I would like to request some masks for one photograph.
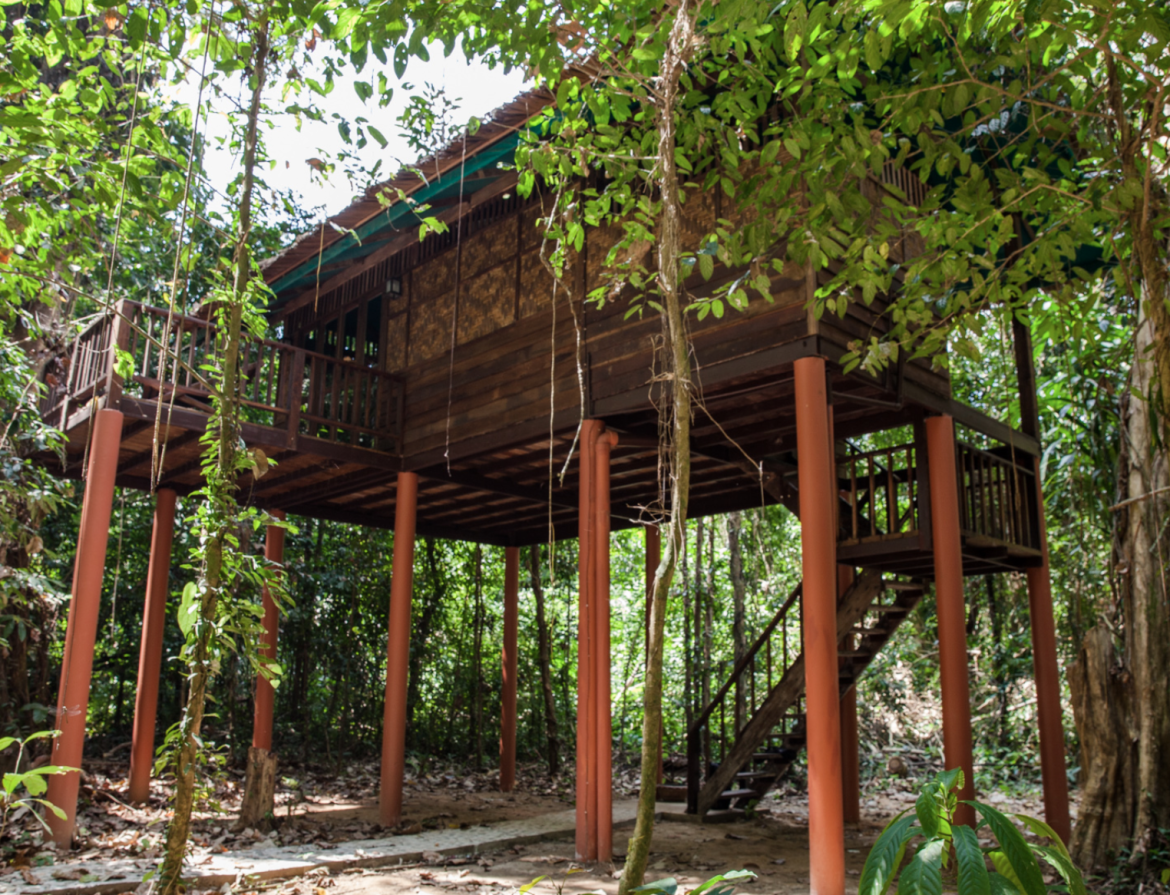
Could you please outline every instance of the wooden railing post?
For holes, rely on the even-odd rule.
[[[124,385],[122,377],[116,373],[118,350],[127,351],[131,330],[125,319],[126,309],[126,300],[119,300],[114,306],[111,333],[106,364],[106,408],[117,409],[120,405]]]
[[[287,431],[287,447],[295,448],[298,436],[302,402],[304,398],[304,382],[305,352],[300,349],[294,349],[292,356],[292,361],[287,390],[288,400]]]

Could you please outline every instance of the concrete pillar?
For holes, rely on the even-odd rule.
[[[379,809],[381,825],[395,827],[402,819],[403,790],[405,766],[405,731],[411,621],[411,606],[418,485],[418,474],[400,471],[397,478],[396,504],[387,651],[387,668]]]
[[[810,867],[810,892],[814,895],[843,895],[845,888],[844,841],[837,625],[836,494],[832,470],[834,458],[826,383],[825,360],[815,356],[795,361],[795,392],[803,583],[803,637],[806,680]]]
[[[72,591],[60,679],[56,726],[62,733],[53,741],[50,764],[81,769],[91,676],[123,419],[121,411],[102,409],[94,414],[80,529],[75,557]],[[59,847],[67,847],[71,842],[75,826],[80,775],[78,771],[50,776],[45,798],[65,813],[63,820],[47,811],[52,837]]]
[[[519,548],[510,547],[505,549],[505,577],[502,667],[501,729],[500,748],[500,788],[502,792],[511,792],[515,784],[516,762],[518,614],[519,564]]]
[[[841,697],[840,712],[842,762],[843,818],[845,823],[860,823],[860,782],[859,731],[857,713],[857,689],[854,685]],[[838,566],[838,595],[842,598],[854,580],[854,569],[848,566]],[[841,642],[841,648],[852,651],[854,644],[853,635],[848,635]],[[841,665],[852,664],[851,656],[842,660]]]
[[[595,486],[593,546],[595,563],[594,596],[594,649],[593,656],[594,684],[597,799],[596,829],[597,860],[610,861],[613,855],[612,784],[612,744],[610,626],[610,452],[618,441],[617,433],[605,432],[599,436],[595,444]]]
[[[272,752],[275,690],[269,680],[259,675],[256,681],[254,705],[254,724],[252,747]],[[279,611],[267,587],[262,591],[263,619],[264,633],[262,639],[261,653],[264,658],[276,661],[279,624]],[[266,526],[265,557],[269,563],[283,565],[283,555],[285,528],[278,526]],[[275,510],[271,514],[282,521],[285,517],[284,511]]]
[[[962,768],[965,784],[959,794],[959,799],[973,799],[973,757],[967,651],[958,483],[953,418],[943,415],[925,419],[928,458],[938,629],[943,722],[944,762],[947,769]],[[959,805],[955,815],[955,823],[974,826],[974,812],[969,806]]]
[[[1027,570],[1027,577],[1040,741],[1041,765],[1046,821],[1066,844],[1070,841],[1071,832],[1067,772],[1065,759],[1059,672],[1043,494],[1040,477],[1040,463],[1037,457],[1034,462],[1036,475],[1038,526],[1043,559],[1041,566]]]
[[[579,442],[579,574],[577,695],[576,834],[575,850],[578,860],[593,860],[597,854],[595,818],[596,812],[593,745],[594,741],[592,701],[593,681],[592,648],[593,618],[592,584],[595,573],[592,545],[595,518],[592,505],[595,497],[594,478],[594,443],[603,426],[599,420],[584,420]]]
[[[147,803],[154,755],[154,743],[170,568],[177,494],[173,489],[163,488],[157,491],[141,635],[128,791],[129,799],[136,803]]]

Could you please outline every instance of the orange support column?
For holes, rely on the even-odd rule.
[[[607,432],[600,435],[595,444],[594,510],[595,518],[592,543],[595,561],[594,598],[594,646],[592,659],[594,674],[595,734],[597,798],[596,823],[597,859],[610,862],[613,854],[612,787],[612,741],[610,639],[610,453],[618,441],[617,433]]]
[[[944,760],[947,769],[962,768],[965,786],[960,790],[959,799],[973,799],[973,760],[961,540],[958,487],[953,419],[947,415],[926,418],[925,424],[929,471],[929,475],[942,697]],[[974,825],[974,812],[969,806],[959,805],[954,818],[958,824]]]
[[[271,682],[259,675],[256,681],[254,711],[253,747],[272,752],[273,724],[275,692]],[[275,661],[277,654],[279,612],[266,586],[262,593],[262,603],[264,612],[262,645],[261,652],[263,657]],[[282,565],[285,529],[279,526],[266,526],[265,557],[269,563]],[[286,516],[281,510],[271,512],[274,517],[283,520]]]
[[[810,867],[810,892],[814,895],[843,895],[845,888],[844,839],[836,608],[838,590],[836,552],[834,462],[826,384],[826,368],[823,358],[805,357],[794,362],[803,583],[803,637],[806,680]]]
[[[650,628],[652,609],[654,581],[658,567],[661,561],[661,537],[659,528],[653,524],[645,528],[645,561],[646,595],[645,629],[646,647],[646,658],[648,662],[649,652]],[[658,769],[657,784],[662,784],[664,777],[664,764],[662,751],[660,749]],[[659,721],[660,733],[664,728],[664,722],[660,715]]]
[[[81,522],[75,558],[72,592],[62,664],[57,711],[57,728],[62,732],[53,742],[50,764],[80,769],[83,755],[90,684],[123,418],[121,411],[102,409],[94,415]],[[59,847],[69,847],[74,833],[80,774],[75,772],[49,777],[46,799],[66,813],[63,820],[46,811],[53,839]]]
[[[576,857],[580,860],[590,860],[596,857],[594,781],[591,767],[593,750],[592,711],[592,584],[595,571],[593,561],[592,542],[594,486],[594,445],[602,424],[595,420],[585,420],[582,425],[579,443],[579,576],[577,693],[576,796]]]
[[[140,657],[137,682],[128,792],[131,802],[147,803],[154,755],[154,742],[171,556],[177,495],[175,490],[164,488],[157,490],[140,647]]]
[[[511,547],[505,549],[505,570],[502,677],[500,760],[500,788],[502,792],[511,792],[515,784],[516,760],[518,613],[519,565],[519,548]]]
[[[1046,821],[1067,844],[1071,835],[1067,773],[1065,759],[1059,674],[1044,505],[1040,476],[1040,463],[1038,457],[1035,461],[1038,525],[1043,561],[1041,566],[1027,570],[1027,580],[1039,727],[1042,777]]]
[[[388,633],[386,682],[380,796],[380,821],[383,826],[394,827],[401,821],[405,764],[405,736],[414,550],[418,486],[418,474],[400,471],[397,477],[396,504]]]
[[[854,685],[840,698],[840,713],[842,764],[843,818],[845,823],[860,823],[860,785],[859,732],[857,714],[857,691]],[[843,596],[854,580],[854,569],[848,566],[838,566],[838,582],[839,596]],[[841,642],[842,649],[849,650],[853,648],[854,636],[848,635]],[[841,664],[852,661],[851,657],[845,657]]]

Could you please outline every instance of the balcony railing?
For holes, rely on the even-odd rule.
[[[241,344],[241,378],[239,392],[245,422],[285,430],[290,446],[301,435],[390,452],[401,450],[403,384],[400,377],[348,361],[244,333]],[[199,318],[170,314],[163,309],[123,300],[116,314],[101,318],[77,336],[66,379],[48,394],[44,416],[65,429],[70,415],[96,395],[105,394],[113,404],[125,397],[143,400],[162,400],[203,412],[210,411],[209,368],[223,335],[217,326]],[[133,360],[134,375],[124,382],[117,374],[113,346],[127,352]]]

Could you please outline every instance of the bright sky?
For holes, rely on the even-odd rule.
[[[328,158],[345,149],[355,153],[354,144],[346,147],[331,116],[335,112],[351,122],[361,115],[378,128],[390,144],[383,150],[373,139],[358,155],[366,169],[382,158],[378,179],[385,179],[396,173],[402,163],[415,161],[415,156],[395,124],[411,93],[418,93],[427,82],[444,89],[449,99],[460,101],[455,120],[461,124],[473,116],[484,116],[525,89],[524,79],[518,70],[505,75],[501,67],[493,71],[478,62],[470,62],[457,48],[448,59],[443,57],[441,47],[434,48],[429,62],[411,60],[403,83],[397,81],[389,65],[386,74],[395,91],[392,103],[380,110],[375,96],[366,105],[358,96],[351,81],[340,82],[326,99],[311,95],[325,111],[326,122],[303,121],[299,132],[292,115],[281,115],[269,121],[275,126],[267,130],[264,139],[276,167],[261,174],[270,186],[277,190],[292,189],[301,194],[300,206],[311,213],[332,215],[347,207],[356,194],[340,164],[326,181],[306,163],[309,158]],[[230,132],[224,113],[214,111],[224,100],[212,100],[212,113],[206,127],[211,141],[205,166],[213,186],[222,193],[237,173],[239,161],[220,141]],[[177,94],[181,100],[193,106],[197,95],[196,86],[189,82]],[[379,64],[373,58],[361,75],[366,80],[376,79]],[[231,92],[239,98],[243,86],[237,78],[230,83]],[[415,91],[406,91],[403,84],[413,84]]]

